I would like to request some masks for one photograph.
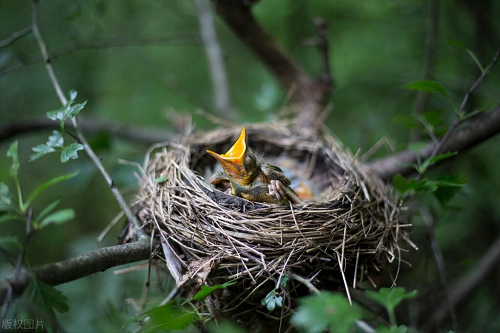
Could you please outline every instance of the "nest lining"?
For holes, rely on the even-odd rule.
[[[402,233],[398,220],[399,208],[383,183],[368,172],[331,136],[324,135],[321,139],[277,125],[254,125],[247,128],[250,146],[264,153],[266,161],[282,157],[295,162],[293,171],[308,180],[316,188],[317,200],[287,207],[253,202],[226,194],[213,188],[202,176],[212,174],[216,161],[205,153],[205,149],[224,152],[238,136],[240,128],[233,128],[191,136],[178,143],[168,144],[149,161],[139,195],[141,206],[138,216],[154,235],[162,240],[168,267],[179,287],[190,281],[198,287],[203,283],[216,284],[240,277],[232,288],[240,294],[220,306],[221,313],[230,312],[245,303],[258,306],[258,300],[271,289],[262,287],[267,284],[279,287],[283,274],[292,272],[308,278],[315,273],[319,286],[347,285],[346,275],[352,285],[368,277],[373,270],[379,270],[385,259],[390,262],[397,258],[398,240]],[[167,179],[162,183],[155,182],[158,178]]]

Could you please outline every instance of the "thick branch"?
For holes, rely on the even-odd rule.
[[[110,121],[100,121],[92,119],[80,117],[79,122],[80,127],[87,133],[97,134],[103,132],[122,138],[147,144],[151,144],[160,142],[167,141],[173,138],[172,134],[166,131],[153,128],[143,128],[132,126]],[[58,129],[60,124],[45,117],[42,118],[35,118],[28,120],[2,125],[0,125],[0,142],[11,138],[18,135],[49,129]],[[72,123],[68,120],[66,124],[69,127]]]
[[[46,265],[34,269],[34,273],[37,279],[51,285],[57,285],[72,281],[95,273],[101,272],[113,267],[142,260],[146,260],[150,258],[150,244],[147,242],[136,242],[128,244],[119,245],[103,248],[81,255],[77,257]],[[20,275],[17,280],[10,278],[5,281],[0,282],[0,300],[4,300],[10,284],[16,294],[21,294],[28,284],[30,280],[30,275],[25,269]]]
[[[247,1],[239,0],[216,0],[214,4],[218,14],[222,17],[237,36],[249,47],[250,47],[278,80],[286,90],[292,92],[292,100],[298,104],[300,109],[297,119],[297,123],[303,128],[314,128],[314,121],[322,111],[325,98],[330,91],[328,84],[312,78],[302,70],[302,69],[277,43],[259,24],[252,15]]]
[[[451,134],[448,140],[439,151],[441,153],[456,151],[460,152],[468,149],[494,136],[500,132],[500,106],[493,110],[475,117],[469,120]],[[379,175],[382,179],[387,180],[391,178],[398,173],[405,175],[411,173],[414,169],[404,164],[415,164],[417,160],[415,153],[410,150],[406,150],[380,159],[369,164],[369,167]],[[433,143],[421,149],[418,155],[422,161],[430,157],[436,147]]]

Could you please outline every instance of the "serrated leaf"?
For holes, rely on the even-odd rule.
[[[224,289],[230,286],[235,284],[236,279],[235,279],[228,281],[221,285],[217,284],[213,286],[208,286],[204,285],[200,288],[202,289],[196,293],[191,299],[184,302],[185,303],[190,302],[188,301],[202,300],[215,291],[220,289]]]
[[[77,152],[84,149],[83,145],[79,143],[73,143],[66,147],[65,147],[61,153],[61,155],[60,159],[62,163],[66,163],[67,162],[71,159],[76,159],[78,158],[78,154]]]
[[[12,201],[10,194],[9,188],[8,187],[5,183],[1,182],[0,183],[0,210],[6,211],[7,210],[11,207]]]
[[[40,229],[45,227],[51,224],[61,224],[66,222],[74,218],[75,214],[73,209],[63,209],[49,215],[43,219],[39,225]]]
[[[164,305],[156,307],[140,315],[139,318],[149,317],[149,320],[145,322],[143,330],[145,332],[169,332],[175,330],[181,330],[185,329],[193,322],[196,317],[194,313],[189,311],[182,307],[168,303]]]
[[[55,317],[55,311],[60,313],[64,313],[68,311],[69,307],[67,303],[67,298],[62,292],[55,288],[38,280],[32,279],[30,283],[23,293],[23,297],[27,299],[28,304],[31,304],[44,311],[48,313],[50,316]]]
[[[455,40],[445,40],[445,42],[459,49],[463,50],[467,50],[467,46],[462,42]]]
[[[296,312],[291,319],[292,324],[308,333],[319,333],[329,329],[332,332],[351,332],[356,321],[362,318],[362,309],[355,303],[351,306],[346,298],[339,294],[333,294],[329,292],[321,292],[321,294],[305,297],[299,299],[299,306]]]
[[[54,152],[55,150],[54,148],[50,147],[45,144],[41,144],[32,148],[32,152],[33,150],[36,154],[31,155],[29,159],[30,163],[31,162],[47,154]]]
[[[7,156],[12,158],[12,162],[10,170],[10,175],[13,177],[17,177],[18,171],[20,164],[19,158],[18,155],[18,142],[16,139],[10,146],[8,151],[7,152]]]
[[[70,179],[74,177],[78,174],[78,171],[77,171],[70,174],[66,174],[61,176],[56,177],[44,183],[39,186],[34,190],[32,192],[28,198],[25,205],[26,207],[30,206],[33,200],[43,191],[49,187],[59,183],[66,180]]]
[[[48,118],[52,120],[57,121],[63,122],[65,119],[65,111],[66,107],[62,107],[61,109],[56,110],[47,112],[46,114]]]
[[[429,180],[425,178],[421,180],[418,180],[414,178],[408,180],[400,174],[396,174],[392,179],[393,185],[401,194],[408,192],[412,190],[419,192],[433,192],[438,189],[438,185],[435,181]]]
[[[165,182],[168,178],[168,176],[167,175],[163,175],[155,179],[155,183],[156,182],[160,184]]]
[[[276,290],[274,289],[268,293],[264,299],[262,299],[261,304],[265,306],[268,310],[269,311],[273,311],[277,306],[280,307],[282,306],[282,296],[277,296],[276,294]]]
[[[423,173],[430,167],[441,161],[456,155],[459,153],[457,152],[449,152],[447,153],[438,155],[428,159],[423,162],[421,166],[421,173]]]
[[[415,90],[424,92],[433,93],[439,93],[445,96],[447,96],[446,90],[445,89],[443,85],[438,82],[429,80],[419,80],[407,84],[403,86],[403,88],[411,90]]]
[[[84,108],[87,103],[87,101],[85,101],[85,102],[77,104],[74,105],[70,107],[66,113],[66,115],[70,117],[74,117]]]
[[[78,92],[74,90],[71,90],[70,93],[70,100],[71,102],[75,100],[77,96]]]
[[[390,312],[394,310],[403,300],[413,298],[417,296],[417,290],[410,292],[406,293],[404,287],[396,287],[391,289],[385,288],[381,288],[378,292],[372,291],[366,291],[365,293],[369,298],[378,303],[384,307]]]
[[[49,147],[54,147],[52,148],[58,147],[62,147],[64,143],[64,139],[59,131],[53,130],[51,137],[50,135],[46,144]]]

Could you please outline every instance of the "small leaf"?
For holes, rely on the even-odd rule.
[[[465,121],[479,114],[484,112],[484,110],[475,110],[471,112],[463,115],[460,117],[460,121]]]
[[[407,326],[403,325],[397,326],[395,325],[390,327],[384,326],[379,326],[376,331],[378,333],[407,333],[408,330]]]
[[[346,298],[339,294],[333,294],[329,292],[321,292],[321,294],[305,297],[298,300],[300,304],[296,312],[291,319],[292,324],[300,328],[309,333],[319,333],[329,329],[332,332],[351,332],[357,320],[361,319],[363,314],[361,308],[355,303],[351,306]]]
[[[17,177],[18,171],[20,164],[19,158],[18,155],[18,141],[16,140],[11,144],[9,149],[7,153],[7,156],[12,158],[12,163],[10,171],[10,175],[13,177]]]
[[[417,296],[417,291],[415,290],[411,292],[406,293],[404,288],[400,287],[390,288],[392,289],[385,288],[381,288],[378,292],[372,291],[366,291],[365,293],[369,298],[378,303],[384,307],[390,312],[394,310],[404,299],[408,299],[413,298]]]
[[[62,163],[66,163],[67,162],[71,159],[76,159],[78,158],[78,154],[77,152],[84,149],[84,146],[79,143],[73,143],[66,147],[65,147],[61,154],[61,155],[60,159]]]
[[[87,103],[87,101],[84,102],[79,104],[76,104],[70,107],[66,113],[66,115],[70,117],[74,117],[84,108]]]
[[[70,93],[70,100],[71,102],[75,100],[77,96],[78,92],[74,90],[71,90]]]
[[[36,197],[38,195],[47,188],[61,182],[72,178],[78,174],[78,171],[75,172],[70,174],[66,174],[61,176],[56,177],[44,183],[39,186],[34,190],[33,191],[28,198],[25,205],[26,207],[30,206],[32,202]]]
[[[445,110],[443,109],[438,109],[436,110],[430,110],[423,113],[424,118],[428,123],[434,127],[438,126],[445,122],[442,116]]]
[[[63,122],[65,119],[65,111],[66,107],[62,107],[61,109],[56,110],[47,112],[46,114],[48,118],[52,120],[57,121]]]
[[[283,274],[280,285],[281,285],[282,288],[286,288],[287,284],[289,280],[289,274],[285,273],[286,274]]]
[[[447,153],[438,155],[428,159],[423,162],[421,166],[421,173],[423,173],[430,167],[441,161],[458,154],[458,152],[449,152]]]
[[[403,86],[403,88],[413,90],[421,91],[431,93],[439,93],[445,96],[447,96],[447,94],[443,85],[438,82],[429,80],[419,80],[407,84]]]
[[[275,306],[281,307],[282,305],[282,296],[276,296],[276,290],[274,289],[268,293],[264,299],[262,299],[261,304],[267,307],[268,311],[272,311],[277,307]]]
[[[467,50],[467,49],[466,45],[462,42],[454,40],[445,40],[445,42],[459,49],[463,50]]]
[[[466,186],[467,180],[466,178],[460,177],[456,175],[446,175],[440,177],[437,179],[438,189],[434,193],[435,196],[442,205],[447,204],[454,196],[457,193],[464,187]]]
[[[73,209],[63,209],[51,214],[42,220],[39,226],[40,229],[46,227],[47,225],[54,224],[61,224],[70,220],[74,218],[75,214]]]
[[[434,181],[429,180],[425,178],[421,180],[413,179],[408,180],[400,174],[398,174],[393,177],[392,181],[395,188],[402,194],[413,190],[417,192],[435,192],[438,188],[438,184]]]
[[[51,153],[55,151],[55,149],[45,144],[41,144],[32,148],[32,152],[33,150],[36,154],[31,155],[29,159],[30,163],[31,162],[47,154]]]
[[[60,313],[64,313],[68,311],[69,307],[67,303],[67,298],[62,292],[55,288],[36,279],[32,279],[30,283],[24,292],[22,297],[27,298],[27,302],[48,313],[50,316],[55,317],[55,311]]]
[[[156,332],[167,332],[175,330],[184,330],[193,322],[196,317],[194,313],[187,310],[181,307],[173,305],[170,303],[164,304],[166,305],[156,307],[140,315],[139,318],[149,317],[151,320],[146,321],[142,331],[147,332],[154,328]]]
[[[209,287],[204,285],[200,288],[202,289],[196,293],[191,299],[184,302],[185,303],[192,301],[205,299],[208,295],[219,289],[224,289],[236,283],[235,280],[237,279],[233,279],[221,285],[217,284]]]
[[[165,182],[168,178],[168,176],[167,175],[163,175],[155,179],[156,182],[160,184]]]
[[[50,135],[46,144],[47,146],[52,147],[62,147],[64,143],[64,140],[60,132],[55,130],[53,130],[51,137]]]
[[[60,202],[60,200],[56,200],[43,209],[42,211],[37,217],[35,221],[36,222],[37,222],[42,219],[54,209],[57,207]]]
[[[9,189],[7,185],[5,183],[1,182],[0,183],[0,211],[8,211],[11,206],[12,202]]]

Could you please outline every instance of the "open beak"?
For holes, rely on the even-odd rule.
[[[232,177],[236,179],[243,177],[244,167],[244,163],[245,155],[247,151],[246,134],[246,129],[244,126],[238,139],[228,151],[224,154],[218,154],[212,151],[208,150],[206,151],[217,160],[225,171],[227,173]]]

